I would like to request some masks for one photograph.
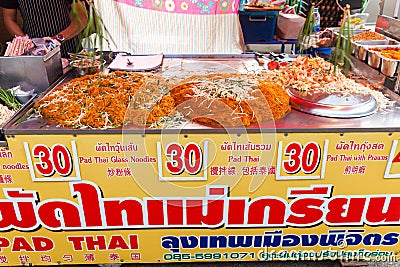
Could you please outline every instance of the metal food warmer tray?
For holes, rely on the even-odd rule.
[[[235,255],[258,251],[264,252],[272,246],[251,244],[232,248],[222,241],[217,242],[221,247],[202,247],[177,246],[179,253],[174,252],[164,239],[188,237],[199,238],[257,237],[292,240],[316,236],[319,243],[308,248],[314,253],[323,255],[328,246],[323,237],[338,237],[340,232],[356,233],[365,243],[340,247],[341,252],[364,251],[376,251],[394,254],[399,241],[398,199],[400,184],[400,129],[399,96],[386,88],[382,89],[396,102],[392,112],[376,112],[355,118],[341,118],[317,116],[294,109],[281,119],[246,129],[219,129],[195,125],[191,128],[175,129],[137,129],[130,127],[103,130],[75,129],[43,124],[40,118],[29,117],[34,103],[28,105],[4,127],[9,149],[1,148],[3,172],[0,176],[5,194],[22,198],[19,203],[37,205],[39,211],[33,217],[40,227],[3,229],[2,238],[11,242],[18,237],[29,243],[35,236],[47,241],[46,251],[22,251],[30,259],[29,264],[43,265],[43,253],[58,265],[89,264],[84,255],[93,255],[91,264],[123,264],[183,262],[174,255],[189,255],[191,261],[198,261],[196,255]],[[254,56],[206,57],[165,58],[159,73],[166,77],[179,80],[188,75],[204,73],[250,73],[261,68]],[[21,266],[21,251],[12,251],[10,246],[2,248],[2,255],[7,258],[9,266]],[[357,62],[358,69],[373,82],[382,81],[383,76],[362,62]],[[224,261],[249,261],[272,260],[266,256],[238,258],[210,258],[209,262]],[[73,226],[53,223],[66,206],[72,215],[68,223]],[[290,247],[278,244],[273,247],[275,253],[304,248],[304,243],[297,243]],[[71,70],[62,80],[47,90],[76,77]],[[14,198],[2,200],[12,206]],[[119,256],[122,262],[113,260],[111,254]],[[104,250],[99,249],[100,240],[104,240]],[[123,250],[119,244],[129,239]],[[68,242],[69,238],[76,238],[74,243]],[[374,244],[371,238],[382,242]],[[287,215],[295,218],[290,222]]]
[[[350,101],[350,105],[341,106],[335,106],[331,103],[312,104],[311,108],[308,102],[297,95],[293,99],[293,93],[289,93],[292,97],[292,110],[283,118],[273,122],[268,122],[246,128],[246,132],[261,132],[265,131],[290,132],[363,132],[400,131],[400,121],[399,96],[386,88],[382,88],[384,94],[389,95],[392,100],[396,102],[390,113],[376,111],[374,99],[357,99]],[[171,79],[182,79],[195,74],[204,73],[244,73],[253,71],[261,66],[252,54],[234,56],[230,55],[210,56],[165,56],[162,68],[155,72]],[[34,101],[29,101],[4,127],[4,133],[8,136],[21,134],[119,134],[126,131],[142,133],[144,129],[131,126],[103,130],[99,129],[76,129],[47,124],[40,118],[32,116]],[[213,128],[195,124],[188,128],[182,129],[145,129],[145,133],[176,132],[225,132],[227,129]],[[352,60],[359,74],[369,78],[372,83],[382,82],[385,77],[378,71],[371,68],[366,64],[357,60]],[[46,90],[43,95],[57,86],[78,76],[75,72],[69,71],[58,81]],[[364,107],[357,104],[353,101],[366,102]],[[332,110],[342,110],[338,113],[332,112]],[[338,101],[337,96],[331,101]]]

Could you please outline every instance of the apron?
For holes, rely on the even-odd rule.
[[[69,11],[70,6],[67,0],[18,0],[18,3],[23,21],[23,31],[31,38],[38,38],[57,35],[61,31],[69,25],[71,21],[69,17],[70,9]],[[79,43],[78,36],[64,42],[61,47],[61,53],[62,57],[68,57],[67,52],[77,52],[78,44]]]

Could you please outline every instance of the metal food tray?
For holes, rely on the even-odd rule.
[[[47,89],[49,86],[62,76],[63,72],[61,58],[60,47],[57,47],[44,56],[29,56],[25,55],[8,57],[0,56],[0,85],[6,88],[10,88],[14,86],[23,84],[27,87],[34,89],[35,93],[40,93]]]
[[[375,40],[357,41],[352,41],[353,49],[352,48],[352,53],[353,55],[357,54],[360,48],[360,47],[364,47],[364,49],[367,47],[373,46],[384,45],[388,45],[390,44],[390,40],[388,39],[384,39],[386,40]],[[365,61],[365,56],[364,59]]]
[[[351,29],[350,31],[350,35],[351,37],[357,34],[367,31],[369,29]],[[328,29],[332,31],[334,34],[338,35],[339,33],[340,27],[329,27]],[[343,35],[346,36],[348,35],[348,31],[346,30],[344,30]]]
[[[336,93],[314,92],[311,90],[307,92],[292,89],[288,91],[292,103],[292,107],[303,112],[315,115],[334,118],[357,118],[371,115],[377,111],[377,103],[374,97],[370,95],[344,95],[340,93]]]
[[[394,41],[386,36],[382,35],[382,36],[386,38],[385,40],[363,40],[357,41],[351,40],[351,51],[352,55],[356,55],[357,56],[359,48],[364,46],[373,45],[387,45]],[[351,29],[349,33],[346,29],[343,34],[343,37],[347,39],[347,37],[349,34],[351,38],[356,35],[370,30],[368,29]],[[334,28],[328,28],[336,35],[340,34],[339,33],[339,28],[337,27],[332,27]],[[363,60],[365,60],[365,56]]]
[[[358,41],[354,41],[357,45],[364,46],[372,46],[385,45],[389,45],[389,39],[384,39],[386,40],[366,40]]]
[[[207,127],[200,125],[194,125],[190,128],[168,129],[146,129],[134,127],[123,127],[104,130],[96,129],[76,129],[64,127],[57,127],[57,125],[45,125],[41,118],[30,116],[34,104],[33,100],[28,103],[7,124],[4,128],[4,132],[7,136],[27,134],[27,135],[48,134],[98,134],[102,135],[130,133],[139,134],[182,133],[217,133],[236,132],[240,133],[244,132],[248,133],[257,132],[271,132],[271,131],[284,133],[297,132],[378,132],[399,131],[400,129],[400,96],[386,88],[382,88],[384,94],[389,95],[392,100],[396,102],[394,108],[389,112],[374,112],[370,106],[371,111],[366,111],[366,106],[363,107],[364,116],[341,119],[334,117],[329,117],[317,116],[294,109],[281,119],[264,123],[260,125],[254,125],[244,129],[229,129]],[[221,65],[228,66],[237,71],[244,72],[248,72],[254,68],[262,68],[258,63],[253,55],[245,55],[241,57],[230,56],[218,57],[208,55],[200,57],[187,57],[173,58],[166,55],[163,65],[163,70],[168,72],[171,77],[180,78],[179,75],[183,75],[183,67],[189,62],[194,66],[200,66],[207,72],[218,72],[222,70]],[[379,71],[372,69],[366,64],[353,58],[353,63],[359,74],[367,77],[371,83],[381,82],[384,76]],[[59,83],[52,86],[47,91],[75,77],[75,73],[71,71],[63,75]],[[194,69],[190,72],[194,74],[199,74],[198,69]],[[373,106],[374,100],[370,100],[368,105]],[[211,70],[207,62],[213,62]],[[39,99],[35,97],[35,101]]]
[[[166,58],[169,63],[161,69],[158,69],[154,72],[159,75],[162,71],[162,76],[171,80],[179,81],[193,75],[214,73],[238,73],[249,72],[254,67],[262,68],[255,59],[255,55],[247,54],[231,55],[233,54],[213,55],[188,55],[164,55],[164,59]],[[114,128],[105,130],[101,129],[75,129],[71,127],[59,127],[54,124],[50,124],[41,117],[34,114],[34,103],[58,86],[80,76],[71,69],[55,83],[48,88],[38,97],[32,102],[24,106],[23,111],[19,112],[18,116],[14,116],[7,124],[5,128],[5,135],[20,134],[45,133],[52,134],[75,134],[79,133],[90,134],[119,134],[126,130],[142,133],[144,131],[143,127],[136,127],[134,126]],[[193,125],[192,129],[208,129],[211,128],[200,125]],[[160,132],[160,129],[146,129],[146,131],[155,132]],[[110,71],[107,67],[105,72]]]
[[[0,147],[5,147],[7,146],[7,142],[6,142],[4,130],[7,126],[8,125],[13,122],[18,121],[19,118],[24,114],[25,114],[27,107],[33,105],[35,97],[36,98],[37,94],[33,94],[31,98],[24,104],[23,104],[19,110],[15,112],[11,118],[4,123],[5,124],[0,125]]]
[[[369,46],[367,47],[368,55],[368,65],[374,68],[378,69],[385,75],[389,77],[393,77],[396,73],[400,71],[400,60],[389,59],[389,58],[382,56],[380,52],[370,50],[372,49],[370,48],[377,48],[381,49],[392,48],[399,48],[400,50],[400,45],[382,45],[378,46]]]

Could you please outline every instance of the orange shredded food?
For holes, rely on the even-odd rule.
[[[376,32],[372,31],[365,31],[360,33],[359,33],[352,37],[354,38],[351,38],[355,41],[361,41],[378,40],[385,40],[386,38],[386,37]]]
[[[144,74],[117,71],[110,74],[97,74],[84,76],[74,79],[55,88],[37,102],[35,106],[38,113],[52,122],[64,126],[71,126],[75,128],[91,128],[102,129],[118,127],[124,124],[124,120],[126,111],[131,98],[144,81],[148,75]]]
[[[212,75],[194,76],[186,80],[171,89],[170,94],[173,97],[178,110],[193,121],[203,124],[219,127],[233,127],[248,126],[265,121],[282,118],[290,110],[289,97],[286,91],[280,86],[274,83],[269,83],[253,77],[249,75],[217,74]]]
[[[234,127],[247,126],[270,120],[282,118],[290,110],[289,97],[285,90],[278,84],[264,81],[251,75],[217,74],[191,77],[179,84],[171,87],[167,82],[159,76],[117,71],[107,75],[101,74],[87,75],[70,81],[52,90],[35,104],[37,112],[55,124],[79,128],[88,128],[103,129],[122,126],[129,123],[140,126],[149,126],[157,122],[164,117],[173,117],[179,110],[187,119],[210,126],[223,127]]]
[[[134,95],[127,111],[126,120],[128,122],[138,126],[149,126],[161,119],[159,118],[173,116],[175,113],[175,101],[169,94],[169,85],[164,79],[158,76],[147,78],[144,83]]]
[[[400,60],[400,48],[396,47],[391,47],[393,48],[388,47],[383,49],[379,48],[371,48],[372,51],[375,51],[379,53],[383,56],[390,59],[396,60]]]

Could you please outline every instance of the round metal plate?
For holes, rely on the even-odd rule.
[[[357,94],[351,95],[345,95],[341,93],[330,93],[318,91],[318,92],[309,91],[305,92],[294,89],[289,89],[288,92],[290,96],[291,102],[293,108],[306,113],[327,117],[338,118],[354,118],[367,116],[377,111],[378,106],[374,97],[370,95],[361,95]]]

